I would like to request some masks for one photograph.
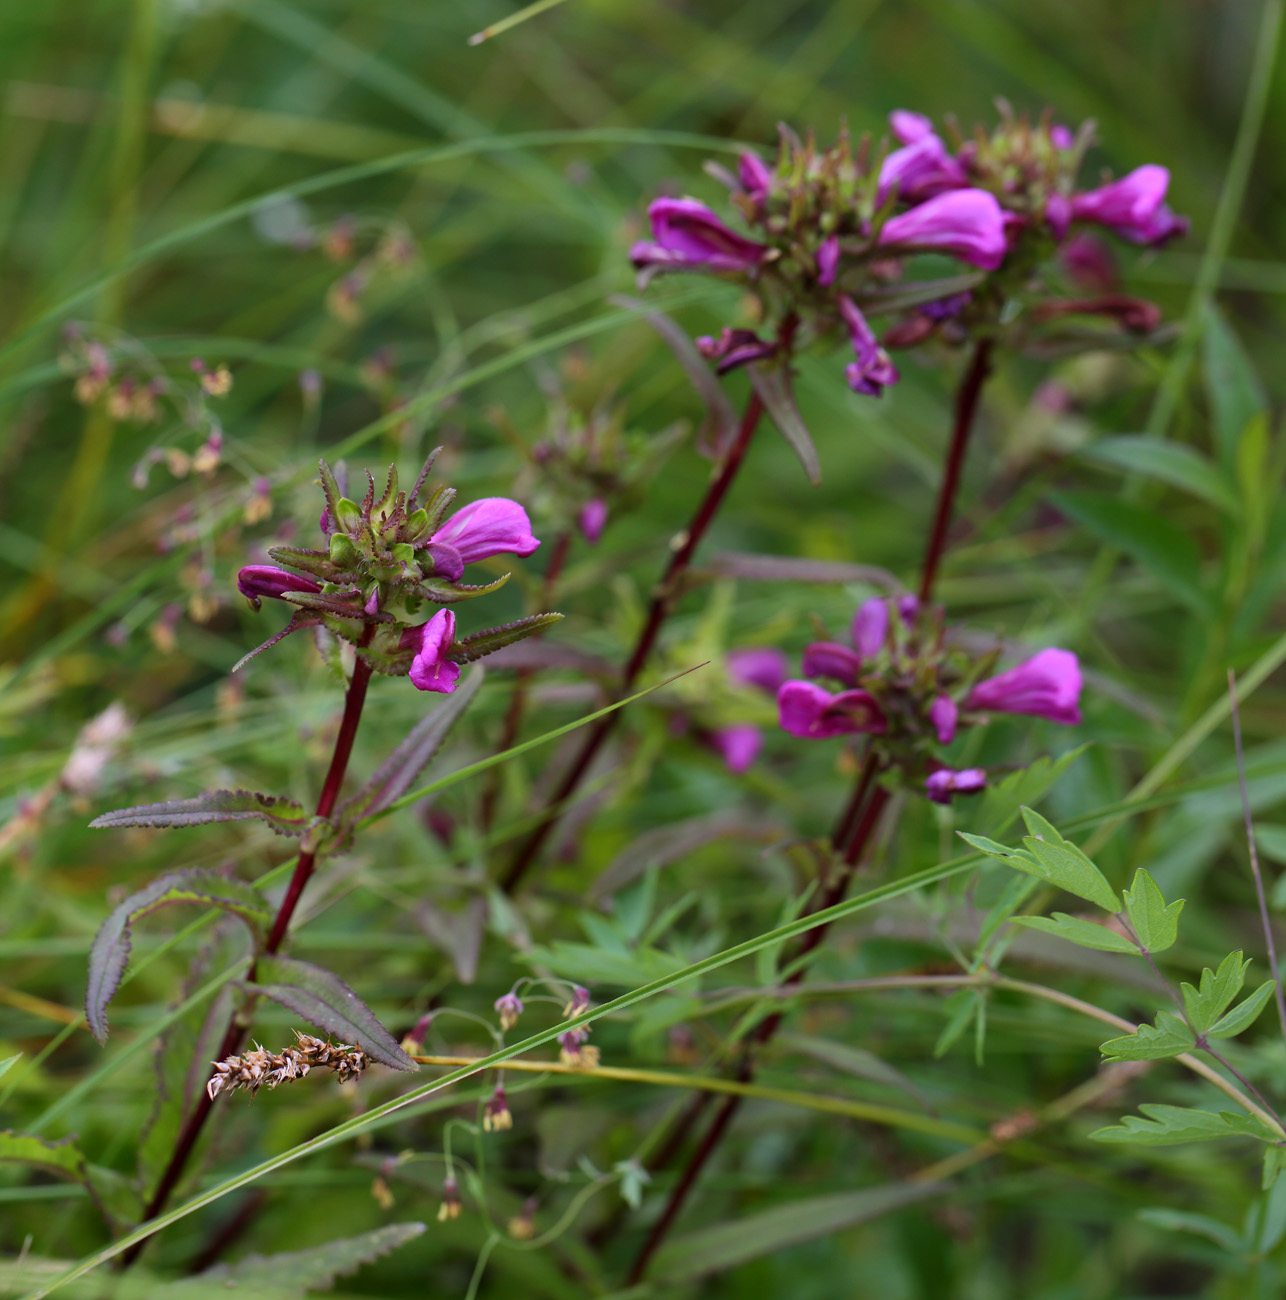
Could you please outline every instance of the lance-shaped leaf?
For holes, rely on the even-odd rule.
[[[1078,945],[1100,950],[1136,955],[1138,950],[1133,942],[1125,936],[1098,924],[1057,911],[1052,918],[1038,917],[1015,917],[1015,923],[1024,927],[1048,933]]]
[[[1236,1036],[1250,1026],[1259,1015],[1272,995],[1276,986],[1276,981],[1268,980],[1239,1004],[1220,1018],[1206,1033],[1205,1037],[1218,1039]]]
[[[175,828],[233,821],[260,820],[265,822],[278,834],[289,837],[301,837],[308,829],[310,816],[301,804],[286,798],[248,790],[215,790],[190,798],[135,806],[102,814],[88,825],[96,830],[128,827]]]
[[[255,983],[248,986],[253,992],[268,997],[300,1015],[316,1027],[362,1049],[374,1060],[398,1070],[417,1070],[418,1066],[403,1050],[370,1009],[346,983],[335,974],[311,963],[281,956],[265,956],[257,962]]]
[[[282,629],[245,655],[233,665],[230,671],[235,673],[251,660],[277,644],[292,633],[309,628],[322,627],[322,619],[319,615],[301,610],[296,610],[289,623]]]
[[[1207,1033],[1223,1016],[1243,986],[1247,969],[1251,963],[1249,959],[1244,960],[1239,949],[1227,955],[1221,962],[1216,972],[1206,968],[1202,971],[1198,989],[1186,981],[1180,985],[1188,1018],[1198,1033]]]
[[[472,702],[484,678],[484,671],[477,667],[466,674],[451,694],[442,698],[411,731],[362,788],[340,807],[338,819],[342,825],[350,826],[361,818],[380,811],[407,792],[441,747],[452,728]]]
[[[788,368],[782,365],[751,365],[749,369],[752,384],[778,430],[794,450],[813,486],[819,485],[821,480],[820,465],[815,446],[796,406]]]
[[[1106,1041],[1100,1045],[1100,1051],[1110,1060],[1153,1060],[1171,1058],[1195,1047],[1195,1040],[1192,1030],[1176,1016],[1164,1011],[1158,1011],[1154,1025],[1141,1025],[1135,1033]]]
[[[1133,888],[1123,895],[1130,923],[1143,949],[1151,953],[1161,952],[1172,946],[1177,940],[1179,916],[1184,906],[1184,900],[1179,900],[1167,906],[1163,894],[1149,873],[1141,868],[1136,873]]]
[[[447,657],[459,663],[473,662],[505,647],[544,630],[562,620],[564,616],[560,613],[550,612],[526,617],[507,624],[484,630],[457,640],[451,645]]]
[[[425,1232],[424,1223],[411,1222],[388,1225],[350,1238],[334,1240],[304,1250],[267,1255],[251,1254],[231,1264],[218,1264],[190,1278],[150,1289],[149,1300],[182,1300],[190,1296],[205,1300],[218,1289],[250,1296],[271,1296],[272,1300],[286,1300],[329,1288],[337,1278],[351,1274],[363,1265],[381,1257]]]
[[[86,1000],[86,1018],[92,1033],[100,1043],[105,1043],[108,1033],[106,1008],[120,983],[132,945],[131,926],[140,918],[164,906],[185,903],[217,907],[244,920],[259,942],[274,918],[270,905],[253,885],[209,870],[189,869],[162,876],[124,900],[103,923],[91,945]]]
[[[1093,1140],[1111,1143],[1141,1143],[1151,1145],[1162,1145],[1245,1136],[1267,1143],[1278,1141],[1277,1135],[1253,1116],[1231,1112],[1212,1112],[1169,1105],[1144,1103],[1138,1108],[1147,1118],[1124,1116],[1120,1125],[1098,1130],[1090,1135]]]

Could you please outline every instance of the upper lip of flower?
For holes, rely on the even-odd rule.
[[[745,271],[759,264],[768,255],[769,247],[732,231],[708,206],[689,198],[672,199],[662,198],[650,204],[649,211],[655,242],[641,241],[631,249],[631,260],[639,267],[674,265],[707,267],[712,270]]]

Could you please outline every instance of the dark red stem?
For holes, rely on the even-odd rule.
[[[317,805],[317,815],[325,819],[333,812],[344,780],[372,672],[366,661],[358,655],[347,691],[344,712],[331,761]],[[203,1089],[180,1132],[171,1158],[146,1208],[142,1222],[150,1221],[163,1209],[183,1173],[213,1107],[213,1101]],[[300,855],[265,946],[265,953],[270,955],[279,951],[303,891],[315,868],[316,856],[313,850],[303,850]],[[247,1027],[244,1021],[246,1007],[229,1023],[217,1056],[220,1061],[239,1051]],[[146,1239],[137,1243],[121,1256],[121,1268],[128,1267],[147,1244]],[[254,981],[253,965],[245,978]]]
[[[956,394],[953,430],[937,502],[933,524],[923,563],[919,593],[922,602],[931,599],[954,511],[960,478],[976,416],[981,391],[990,372],[991,340],[982,338],[975,346],[973,355]]]
[[[757,393],[751,392],[737,435],[687,529],[677,537],[678,543],[650,605],[647,618],[621,677],[619,695],[627,695],[652,651],[691,559],[716,515],[740,468],[764,408]],[[580,748],[548,802],[550,809],[515,853],[501,884],[506,892],[513,892],[529,870],[554,826],[565,801],[574,793],[617,721],[620,711],[603,716],[588,732]]]

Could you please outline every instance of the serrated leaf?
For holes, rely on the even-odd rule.
[[[428,594],[436,604],[452,604],[464,602],[496,591],[508,583],[512,575],[507,572],[491,582],[477,585],[465,584],[438,579],[426,579],[420,583],[420,589]]]
[[[1213,1112],[1169,1105],[1144,1103],[1138,1108],[1146,1118],[1127,1116],[1122,1118],[1120,1125],[1098,1130],[1090,1135],[1093,1140],[1111,1143],[1140,1143],[1148,1145],[1168,1145],[1194,1141],[1219,1140],[1234,1137],[1251,1137],[1266,1143],[1276,1142],[1278,1136],[1252,1116],[1233,1112]]]
[[[1179,900],[1167,906],[1163,894],[1150,874],[1143,868],[1136,872],[1133,888],[1124,894],[1126,910],[1131,926],[1144,949],[1151,953],[1161,952],[1172,946],[1177,940],[1179,917],[1184,905],[1184,900]]]
[[[510,623],[481,631],[453,642],[448,653],[449,658],[460,663],[470,663],[542,631],[562,620],[564,615],[555,611],[528,616]]]
[[[1049,882],[1064,890],[1090,902],[1110,913],[1120,911],[1120,900],[1098,868],[1079,848],[1067,841],[1052,843],[1030,835],[1022,842]]]
[[[1196,1045],[1192,1030],[1176,1016],[1164,1011],[1158,1011],[1154,1025],[1141,1024],[1136,1033],[1108,1040],[1100,1045],[1100,1050],[1108,1060],[1153,1060],[1169,1058],[1190,1050]]]
[[[183,1300],[190,1295],[210,1293],[213,1284],[232,1292],[239,1291],[251,1296],[270,1294],[273,1300],[301,1297],[311,1291],[329,1289],[337,1278],[351,1274],[363,1265],[384,1256],[425,1232],[424,1223],[409,1222],[389,1225],[350,1238],[331,1241],[305,1250],[268,1255],[251,1254],[232,1264],[218,1264],[188,1279],[157,1287],[150,1292],[152,1300]]]
[[[213,790],[191,798],[135,806],[102,814],[89,824],[92,829],[108,829],[129,827],[176,828],[223,822],[258,820],[266,822],[275,833],[289,837],[300,837],[307,831],[311,818],[302,805],[289,799],[256,791],[238,790]]]
[[[1057,911],[1052,918],[1038,917],[1016,917],[1014,923],[1026,928],[1048,933],[1077,945],[1105,951],[1137,955],[1139,950],[1127,937],[1098,924]]]
[[[337,814],[340,824],[350,826],[360,819],[382,810],[408,791],[441,747],[453,727],[472,702],[485,678],[484,670],[476,668],[463,675],[455,690],[441,699],[412,729],[362,788],[341,806]]]
[[[297,959],[275,955],[262,957],[256,962],[255,981],[250,988],[295,1012],[323,1031],[362,1048],[374,1060],[398,1070],[418,1070],[418,1066],[403,1050],[370,1009],[339,976],[314,964]]]
[[[795,452],[811,482],[815,487],[821,483],[820,465],[814,443],[796,407],[788,365],[752,364],[748,368],[752,384],[774,424]]]
[[[88,1025],[99,1044],[105,1043],[108,1033],[105,1009],[119,986],[131,947],[131,927],[135,921],[164,906],[187,903],[217,907],[244,920],[258,941],[273,921],[273,912],[266,899],[253,885],[206,869],[189,869],[163,875],[124,900],[102,924],[91,946],[85,1008]]]
[[[1233,1037],[1247,1029],[1256,1019],[1272,996],[1277,982],[1269,979],[1239,1004],[1224,1015],[1209,1029],[1205,1032],[1205,1037],[1219,1039]]]
[[[1230,513],[1238,510],[1237,498],[1217,466],[1191,446],[1168,439],[1146,435],[1121,435],[1099,439],[1081,451],[1081,458],[1120,468],[1134,474],[1179,488]]]
[[[1243,960],[1241,951],[1237,950],[1227,955],[1221,962],[1216,973],[1205,967],[1201,974],[1198,988],[1184,981],[1181,986],[1187,1017],[1197,1033],[1206,1033],[1225,1013],[1242,988],[1250,960]]]

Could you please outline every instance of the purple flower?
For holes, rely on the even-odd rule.
[[[761,340],[752,330],[725,328],[717,339],[711,336],[701,336],[696,341],[699,352],[708,360],[716,362],[716,372],[721,375],[743,365],[773,355],[777,350],[777,342]]]
[[[499,1018],[502,1031],[507,1031],[515,1025],[525,1009],[523,1003],[512,990],[496,1000],[493,1007]]]
[[[1054,124],[1050,127],[1049,134],[1050,140],[1055,147],[1064,150],[1073,148],[1075,141],[1075,134],[1068,126],[1061,124]]]
[[[966,709],[1033,715],[1067,725],[1078,725],[1082,719],[1079,706],[1082,678],[1076,654],[1062,649],[1052,648],[1042,651],[1014,668],[982,682],[973,689],[965,703]]]
[[[833,284],[837,273],[840,255],[840,249],[838,235],[829,235],[820,246],[817,253],[818,279],[819,285],[827,287]]]
[[[1112,251],[1102,239],[1088,232],[1079,232],[1065,242],[1059,252],[1059,260],[1068,277],[1078,288],[1097,293],[1111,293],[1119,287],[1120,279]]]
[[[401,644],[403,649],[415,648],[415,655],[408,675],[418,690],[449,694],[454,690],[460,674],[460,666],[445,657],[454,638],[456,620],[453,611],[441,608],[426,624],[408,628],[402,633]]]
[[[752,724],[736,724],[716,729],[706,735],[707,743],[720,755],[729,771],[735,774],[741,774],[753,764],[762,747],[763,737],[760,729]]]
[[[541,543],[532,535],[530,521],[525,511],[518,503],[506,498],[484,498],[468,505],[451,515],[433,535],[429,546],[447,545],[456,551],[464,565],[505,552],[524,557],[531,555]]]
[[[732,680],[738,684],[756,687],[769,694],[775,694],[786,677],[788,669],[788,661],[784,653],[774,648],[746,648],[729,652],[725,657],[725,665]]]
[[[968,182],[965,171],[936,134],[931,129],[886,157],[881,166],[876,199],[877,205],[882,204],[895,187],[901,199],[912,201],[966,186]]]
[[[864,656],[842,644],[829,642],[810,643],[803,652],[802,670],[806,677],[824,677],[839,681],[850,687],[855,687],[861,670]]]
[[[771,188],[772,174],[767,165],[755,154],[748,152],[739,155],[738,166],[738,177],[744,191],[755,200],[761,200]]]
[[[887,354],[879,343],[860,310],[846,295],[839,295],[837,303],[840,314],[849,332],[856,359],[846,367],[846,377],[850,387],[856,392],[872,396],[880,396],[884,387],[898,382],[899,373]]]
[[[571,994],[568,1002],[563,1009],[563,1017],[570,1019],[583,1013],[589,1008],[590,998],[588,989],[574,983],[571,987]],[[578,1029],[570,1032],[581,1035],[581,1041],[588,1037],[588,1029]]]
[[[583,535],[589,544],[596,544],[602,533],[608,517],[608,507],[606,502],[600,498],[593,498],[579,512],[578,522]]]
[[[1071,199],[1071,214],[1074,219],[1099,223],[1113,228],[1141,230],[1149,226],[1163,204],[1169,183],[1169,170],[1153,163],[1139,167],[1117,180],[1094,190],[1076,195]]]
[[[876,700],[868,692],[859,689],[845,691],[834,695],[810,682],[794,680],[784,683],[778,693],[779,721],[783,729],[800,738],[819,739],[857,733],[882,734],[887,728],[887,721]]]
[[[742,272],[757,266],[768,251],[766,247],[732,231],[705,205],[695,200],[662,198],[651,203],[649,211],[655,242],[640,241],[631,250],[630,259],[637,268],[703,268],[715,271]]]
[[[248,565],[239,570],[237,581],[239,591],[248,598],[254,607],[258,609],[261,598],[283,599],[287,592],[320,593],[321,587],[315,580],[269,565]]]
[[[914,111],[898,109],[891,112],[888,118],[890,128],[895,138],[905,145],[912,144],[923,137],[933,133],[933,125],[931,119],[924,115]]]
[[[448,581],[456,581],[463,575],[464,559],[456,548],[448,543],[435,540],[431,540],[419,548],[427,552],[432,560],[434,576],[442,577]]]
[[[926,791],[929,799],[939,804],[949,804],[953,793],[974,793],[986,787],[986,770],[976,768],[972,769],[956,770],[941,768],[930,775],[926,781]]]
[[[956,733],[958,714],[958,706],[949,696],[939,695],[933,701],[929,710],[929,719],[936,732],[939,743],[943,745],[950,744]]]
[[[851,630],[852,641],[863,659],[875,657],[884,647],[888,631],[889,611],[887,599],[881,597],[874,597],[862,602],[854,617]]]
[[[904,246],[910,249],[925,249],[943,252],[986,270],[995,270],[1002,263],[1007,249],[1004,216],[996,197],[981,189],[965,188],[938,195],[899,215],[890,218],[883,226],[878,241],[881,246]]]

